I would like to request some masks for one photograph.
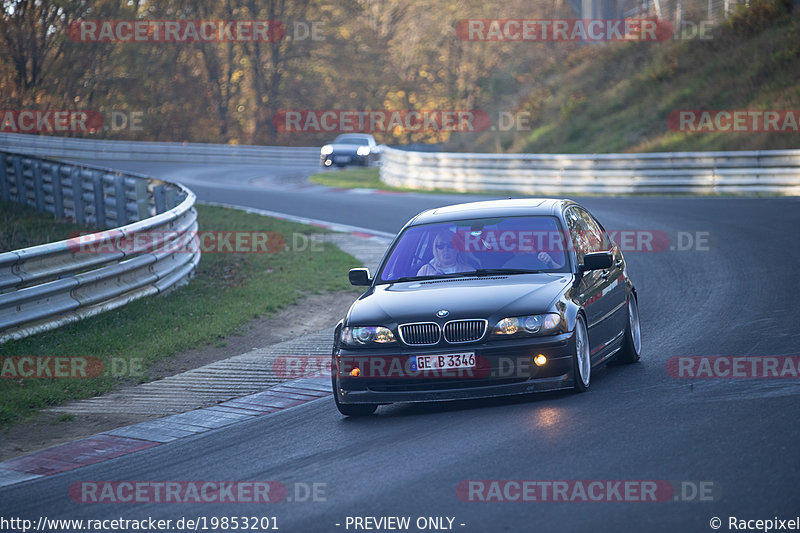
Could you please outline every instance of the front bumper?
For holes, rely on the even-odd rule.
[[[572,388],[573,383],[574,332],[554,336],[499,341],[494,340],[483,343],[418,348],[403,346],[395,349],[355,350],[337,349],[333,355],[334,387],[339,403],[348,404],[444,401],[495,397]],[[409,356],[449,354],[475,352],[476,366],[470,369],[439,371],[409,371]],[[532,358],[540,353],[548,359],[544,366],[535,365]],[[361,374],[357,377],[349,374],[357,366]]]
[[[320,164],[325,167],[329,167],[335,165],[355,165],[368,166],[370,155],[362,156],[355,154],[343,154],[331,153],[333,154],[320,155]]]

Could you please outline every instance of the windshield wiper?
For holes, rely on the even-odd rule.
[[[441,279],[466,277],[475,276],[479,277],[504,274],[509,275],[539,273],[543,273],[543,270],[503,268],[494,268],[492,269],[475,269],[477,270],[458,273],[451,273],[434,275],[412,276],[402,277],[395,279],[385,280],[386,283],[395,283],[415,281]]]
[[[466,275],[470,275],[473,273],[470,272],[466,273],[454,273],[431,275],[413,276],[401,277],[396,279],[384,280],[388,283],[394,283],[414,281],[427,280],[447,278],[462,277]]]
[[[541,273],[545,271],[541,270],[525,269],[503,268],[494,268],[490,269],[476,269],[472,274],[476,276],[486,276],[504,274],[522,274]]]

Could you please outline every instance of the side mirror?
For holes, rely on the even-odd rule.
[[[583,258],[583,264],[578,267],[582,271],[590,271],[610,268],[613,263],[613,254],[609,251],[604,251],[600,252],[586,253]]]
[[[356,268],[349,271],[349,280],[351,285],[358,286],[367,286],[371,285],[372,280],[370,277],[368,268]]]

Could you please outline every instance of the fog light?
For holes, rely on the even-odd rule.
[[[324,161],[324,165],[327,167],[331,166],[333,160],[327,159]]]
[[[360,374],[360,369],[356,367],[357,368],[353,368],[350,372],[350,375],[354,377],[358,377]]]
[[[538,354],[538,355],[534,357],[534,363],[538,366],[542,366],[546,364],[547,360],[547,358],[543,355],[542,354]]]

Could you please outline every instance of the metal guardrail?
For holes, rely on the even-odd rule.
[[[187,143],[173,143],[130,141],[116,141],[54,137],[20,134],[0,133],[0,147],[16,153],[42,157],[54,157],[87,160],[144,161],[158,162],[240,164],[297,164],[319,166],[320,147],[288,147]]]
[[[33,206],[58,218],[70,218],[82,224],[111,229],[58,242],[0,253],[0,343],[47,330],[119,307],[138,298],[162,292],[191,277],[200,259],[200,251],[176,251],[176,244],[197,233],[197,220],[194,193],[182,186],[136,174],[87,165],[35,158],[2,150],[0,154],[0,199]],[[148,242],[133,246],[118,246],[123,239],[130,242],[143,232],[160,235],[163,239],[155,246]]]
[[[382,152],[381,181],[393,186],[426,189],[452,189],[460,191],[509,191],[538,195],[591,194],[637,194],[658,193],[681,194],[769,194],[800,195],[800,150],[649,153],[635,154],[479,154],[410,152],[387,148]]]

